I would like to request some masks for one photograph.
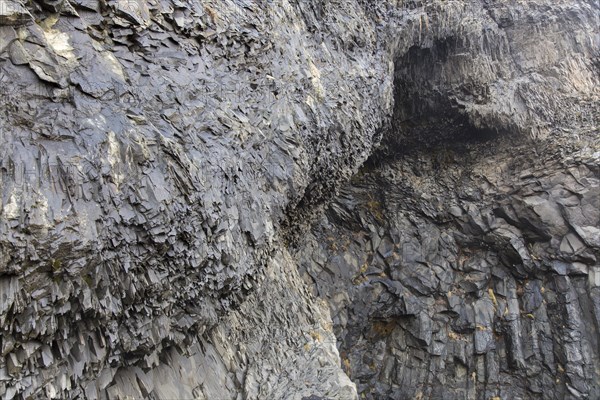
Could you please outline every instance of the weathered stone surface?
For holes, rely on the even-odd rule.
[[[17,0],[3,0],[0,4],[0,26],[5,25],[17,25],[26,24],[32,21],[32,17],[28,10],[24,7],[22,3]],[[6,39],[3,36],[2,40]]]
[[[457,398],[524,397],[598,397],[598,341],[600,272],[598,262],[599,194],[597,122],[598,86],[598,7],[594,1],[404,1],[148,1],[42,0],[25,3],[5,0],[0,1],[0,328],[1,332],[0,393],[1,398],[198,398],[215,399],[403,397]]]
[[[374,155],[302,240],[295,254],[304,274],[315,282],[319,295],[329,303],[343,359],[350,360],[346,370],[358,388],[361,398],[536,398],[550,399],[599,397],[598,306],[596,274],[600,247],[577,231],[576,216],[582,226],[599,227],[596,214],[556,212],[573,195],[582,198],[587,191],[595,192],[600,186],[599,137],[590,131],[574,146],[569,135],[556,132],[550,139],[534,143],[517,136],[494,136],[483,141],[475,136],[427,147],[403,149],[390,158],[388,148]],[[587,183],[567,190],[569,180],[562,178],[575,168],[580,172],[576,179]],[[373,236],[380,243],[393,243],[393,251],[372,251]],[[344,279],[344,275],[331,272],[339,270],[354,274],[355,280]],[[327,284],[321,283],[323,269],[329,271]],[[585,132],[586,125],[572,128]],[[477,196],[461,196],[467,192]]]

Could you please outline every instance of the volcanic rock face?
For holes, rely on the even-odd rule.
[[[589,150],[600,143],[586,143],[585,150],[558,151],[558,143],[535,149],[535,143],[518,143],[518,138],[495,138],[482,142],[466,142],[425,150],[408,149],[397,159],[364,169],[342,192],[297,251],[300,267],[316,295],[327,298],[332,309],[334,327],[346,371],[367,398],[597,398],[600,392],[598,333],[600,306],[598,227],[600,192],[598,155]]]
[[[600,241],[600,147],[597,135],[599,10],[595,1],[455,1],[165,1],[0,1],[1,160],[0,257],[1,398],[210,398],[506,398],[598,398],[600,394]]]

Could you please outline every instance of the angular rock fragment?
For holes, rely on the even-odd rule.
[[[32,17],[29,11],[25,8],[23,4],[16,0],[3,0],[0,4],[0,26],[5,25],[11,25],[15,26],[27,24],[32,22]]]

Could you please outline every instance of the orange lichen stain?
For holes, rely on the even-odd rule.
[[[211,19],[213,23],[215,23],[219,20],[217,12],[211,7],[207,5],[204,7],[206,12],[209,16]]]

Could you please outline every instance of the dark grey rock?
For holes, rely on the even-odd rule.
[[[0,25],[22,25],[27,24],[33,22],[32,17],[29,11],[25,8],[23,4],[17,0],[3,0],[0,4]],[[2,39],[5,40],[4,36]]]
[[[0,2],[0,348],[0,398],[149,398],[251,399],[308,398],[598,398],[598,326],[600,322],[598,251],[599,188],[597,122],[597,5],[591,1],[484,2],[250,1],[180,1],[6,0]]]

